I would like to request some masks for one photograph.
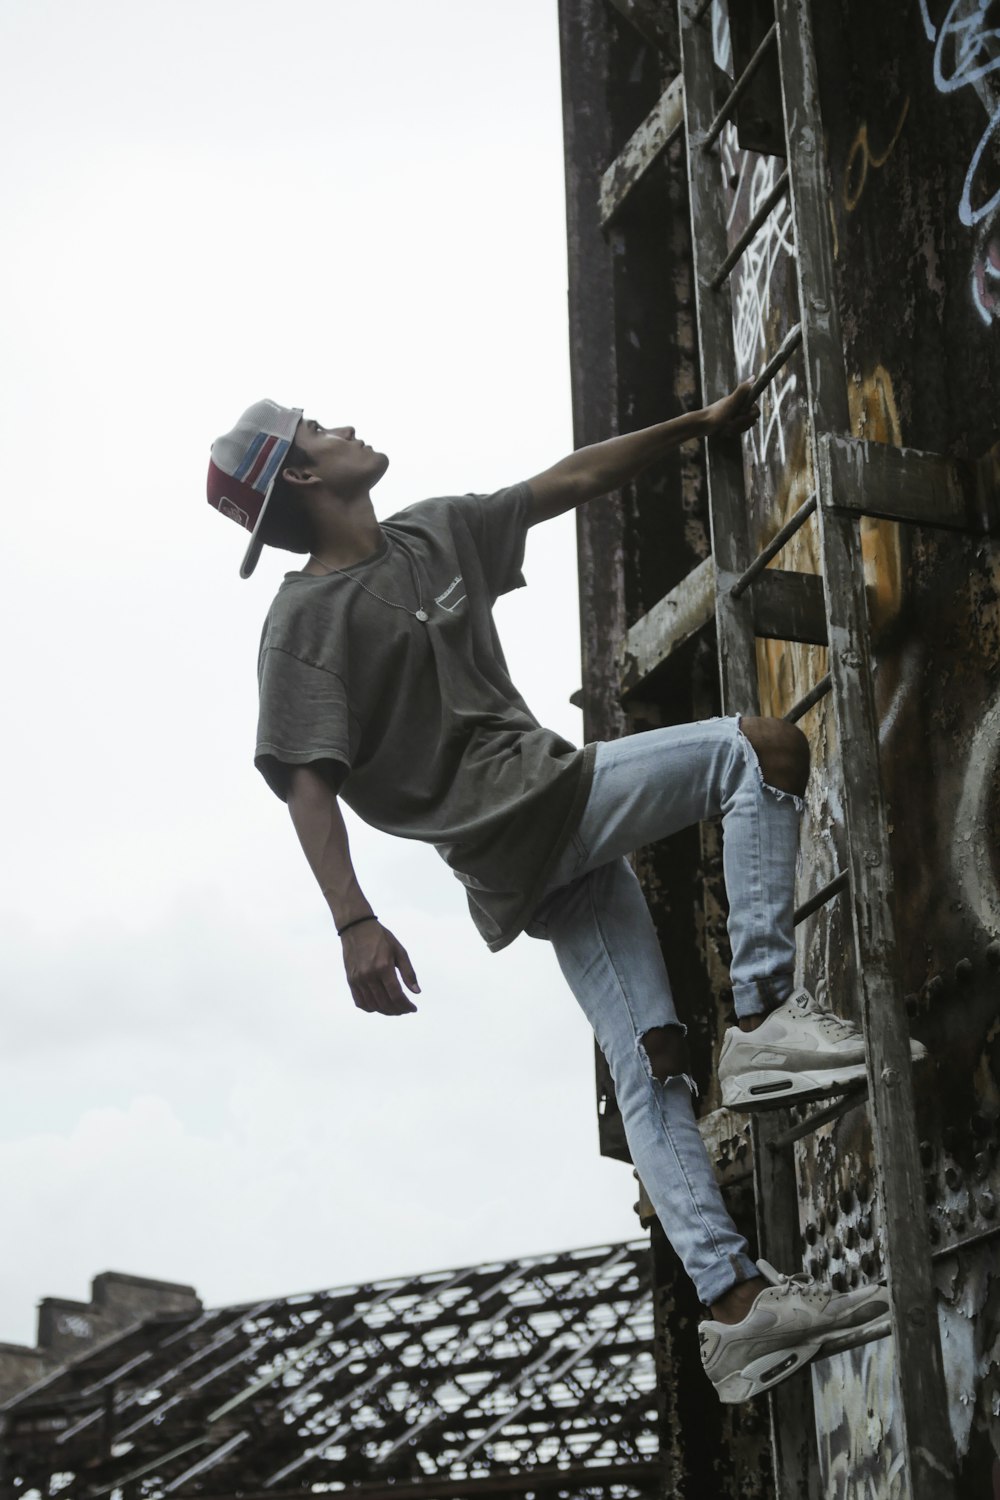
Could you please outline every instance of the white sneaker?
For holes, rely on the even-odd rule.
[[[766,1261],[758,1262],[759,1272],[771,1284],[759,1295],[745,1318],[735,1326],[708,1319],[698,1326],[702,1364],[723,1403],[738,1403],[768,1390],[820,1355],[824,1342],[834,1334],[862,1326],[890,1313],[889,1297],[884,1287],[874,1285],[839,1294],[801,1274],[791,1277],[780,1276]]]
[[[807,990],[798,990],[785,1002],[770,1013],[759,1027],[747,1033],[735,1027],[726,1031],[718,1068],[724,1107],[749,1110],[806,1102],[828,1093],[842,1091],[866,1079],[864,1037],[857,1027],[819,1006]],[[916,1061],[928,1055],[920,1042],[910,1040],[911,1060]]]

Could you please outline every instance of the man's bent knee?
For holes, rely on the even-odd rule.
[[[667,1026],[649,1029],[640,1039],[640,1045],[644,1050],[654,1077],[664,1083],[669,1077],[689,1074],[690,1070],[685,1033],[679,1026]]]
[[[754,749],[765,781],[768,785],[798,796],[804,795],[809,774],[810,754],[808,739],[797,726],[783,719],[759,717],[743,717],[740,726],[743,733]]]

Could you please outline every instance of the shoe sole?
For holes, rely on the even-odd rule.
[[[768,1391],[790,1377],[813,1360],[823,1347],[823,1339],[816,1339],[762,1355],[724,1377],[718,1383],[712,1382],[722,1404],[739,1404]]]
[[[747,1111],[772,1109],[786,1106],[788,1102],[805,1103],[832,1093],[847,1091],[867,1079],[867,1069],[863,1063],[811,1072],[772,1069],[747,1072],[725,1079],[722,1084],[722,1103],[725,1108]]]

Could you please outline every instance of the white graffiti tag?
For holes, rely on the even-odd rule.
[[[1000,134],[1000,26],[995,24],[996,8],[989,0],[951,0],[939,24],[932,18],[932,0],[920,0],[921,15],[927,38],[934,43],[934,83],[939,92],[947,95],[964,88],[973,88],[987,112],[988,122],[968,164],[959,205],[960,222],[978,231],[972,278],[972,293],[977,312],[986,324],[1000,317],[1000,243],[992,232],[994,218],[1000,206],[1000,186],[991,191],[987,183],[989,170],[997,171],[993,157]]]

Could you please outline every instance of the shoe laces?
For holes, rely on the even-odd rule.
[[[858,1028],[851,1023],[842,1019],[831,1011],[815,1009],[805,1013],[813,1023],[828,1036],[835,1040],[840,1040],[858,1036]]]
[[[771,1290],[781,1296],[788,1296],[793,1295],[813,1300],[827,1299],[828,1290],[805,1273],[801,1272],[793,1275],[781,1275],[778,1285],[772,1285]]]

